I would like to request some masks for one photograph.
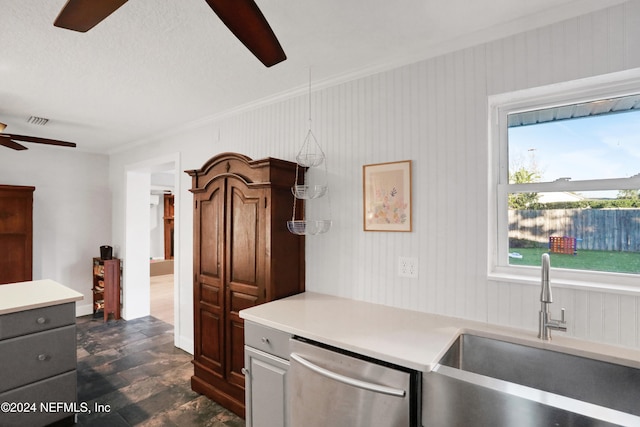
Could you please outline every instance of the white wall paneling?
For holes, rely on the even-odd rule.
[[[378,303],[536,330],[539,289],[531,285],[488,281],[487,277],[488,201],[488,96],[496,94],[623,70],[640,66],[640,1],[634,0],[601,11],[393,69],[312,90],[312,128],[327,156],[334,227],[328,234],[307,238],[307,289]],[[214,119],[170,137],[111,156],[112,182],[116,182],[127,164],[173,150],[181,150],[184,169],[199,168],[208,158],[222,151],[237,151],[255,158],[270,156],[293,160],[308,129],[308,97],[299,93],[293,97]],[[570,336],[640,348],[638,320],[640,305],[639,296],[560,288],[555,291],[554,314],[564,305],[567,309]],[[362,165],[407,159],[413,161],[414,231],[410,233],[364,232],[362,225]],[[182,187],[182,236],[179,250],[183,260],[180,281],[185,297],[191,293],[191,198],[186,182]],[[419,279],[398,278],[397,259],[401,255],[419,259]],[[119,188],[114,186],[114,240],[123,241],[123,203]],[[191,309],[184,307],[181,332],[187,340],[191,333]]]

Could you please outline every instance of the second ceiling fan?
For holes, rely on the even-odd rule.
[[[263,14],[253,0],[205,0],[223,22],[231,31],[265,66],[270,67],[285,60],[286,56],[279,42]],[[128,0],[68,0],[53,24],[58,27],[81,32],[85,32],[92,28],[99,23],[124,4]]]
[[[75,143],[45,138],[21,135],[4,133],[4,129],[8,126],[5,124],[0,122],[0,145],[15,150],[27,150],[27,147],[16,141],[51,145],[69,147],[76,147]]]

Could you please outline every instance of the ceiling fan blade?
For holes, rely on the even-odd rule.
[[[231,31],[265,66],[270,67],[286,59],[286,55],[266,19],[256,4],[253,0],[206,0],[209,5],[222,21]]]
[[[13,141],[12,141],[10,137],[5,135],[0,135],[0,145],[16,150],[25,150],[28,148],[24,146]]]
[[[69,147],[76,147],[75,143],[68,142],[51,139],[20,135],[10,134],[3,134],[2,137],[7,138],[14,140],[25,142],[38,143],[43,144],[60,146]]]
[[[128,0],[69,0],[59,14],[54,23],[54,26],[80,32],[86,32],[102,21],[126,2]]]

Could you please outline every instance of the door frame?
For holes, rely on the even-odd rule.
[[[164,156],[156,157],[137,163],[129,165],[125,168],[125,237],[122,257],[123,261],[123,303],[122,318],[129,320],[150,315],[150,238],[149,234],[150,224],[149,210],[152,172],[174,170],[174,264],[173,268],[174,280],[174,345],[181,348],[180,341],[180,332],[181,307],[179,283],[180,273],[180,188],[181,176],[179,172],[181,167],[180,153],[175,153]]]

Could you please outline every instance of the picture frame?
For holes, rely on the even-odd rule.
[[[411,160],[364,165],[363,168],[363,221],[364,231],[385,231],[408,232],[412,231]]]

